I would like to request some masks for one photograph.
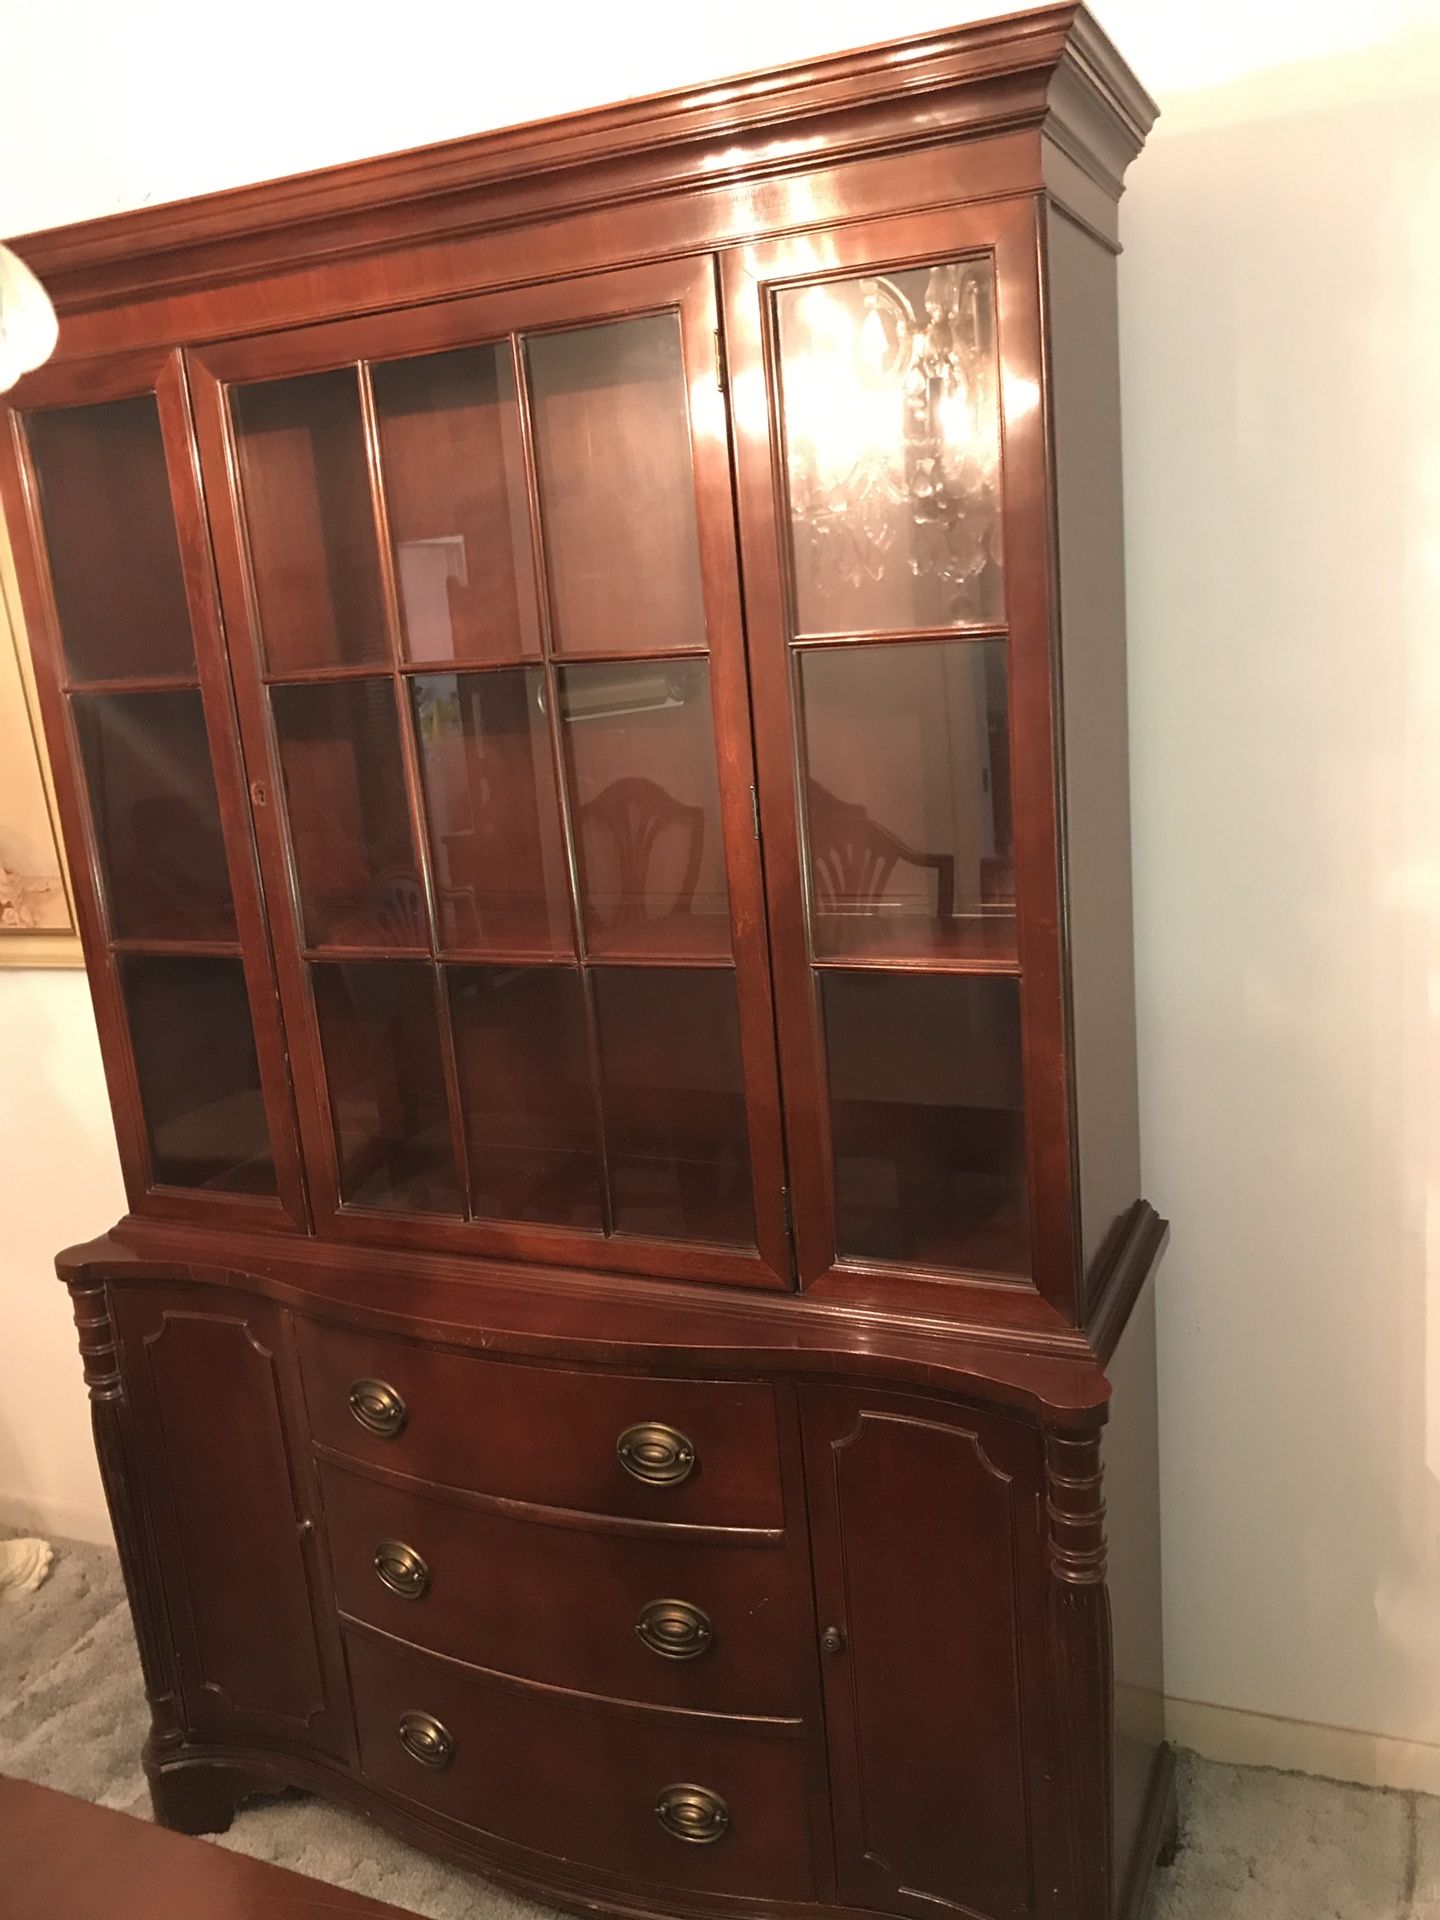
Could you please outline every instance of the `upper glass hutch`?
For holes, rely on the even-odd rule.
[[[780,1288],[836,1270],[1026,1283],[1046,1144],[1026,1103],[1026,1032],[1054,1013],[1027,998],[1026,858],[1016,810],[1051,774],[1024,768],[1014,681],[1012,545],[1035,538],[1005,484],[1018,397],[1004,370],[1003,234],[972,212],[928,221],[910,258],[868,258],[865,228],[344,321],[117,365],[111,392],[26,406],[17,428],[47,560],[53,675],[83,781],[113,1073],[137,1095],[127,1162],[135,1204],[198,1218],[216,1204],[342,1237]]]

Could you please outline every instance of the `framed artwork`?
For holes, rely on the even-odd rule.
[[[50,772],[44,749],[28,647],[22,630],[19,599],[8,542],[0,522],[0,967],[80,967],[83,963]]]

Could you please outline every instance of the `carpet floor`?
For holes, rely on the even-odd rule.
[[[1182,1845],[1174,1866],[1159,1874],[1148,1920],[1440,1920],[1440,1799],[1371,1789],[1262,1770],[1224,1766],[1180,1754]],[[115,1555],[100,1548],[59,1543],[53,1573],[36,1594],[0,1599],[0,1772],[51,1786],[144,1818],[150,1810],[138,1758],[147,1723],[137,1659]],[[437,1920],[546,1920],[545,1910],[431,1860],[355,1816],[310,1798],[290,1797],[248,1804],[218,1843]]]

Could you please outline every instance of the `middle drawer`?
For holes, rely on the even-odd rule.
[[[619,1699],[732,1714],[800,1716],[807,1710],[805,1679],[813,1641],[807,1588],[787,1542],[716,1545],[668,1532],[662,1536],[631,1532],[602,1517],[569,1516],[570,1524],[520,1517],[422,1487],[406,1488],[326,1463],[320,1472],[338,1605],[346,1615],[434,1652],[502,1673]]]

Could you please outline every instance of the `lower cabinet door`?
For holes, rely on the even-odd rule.
[[[276,1305],[244,1294],[129,1286],[115,1289],[124,1386],[133,1410],[146,1509],[152,1521],[188,1728],[197,1735],[250,1736],[345,1753],[343,1659],[334,1628],[329,1659],[318,1630],[311,1562],[315,1544],[295,1486],[305,1449],[287,1442],[285,1316]]]
[[[818,1386],[801,1388],[836,1834],[838,1896],[844,1904],[932,1916],[944,1909],[992,1920],[1022,1920],[1045,1907],[1034,1849],[1045,1770],[1045,1604],[1039,1436],[1023,1423],[931,1399]]]

